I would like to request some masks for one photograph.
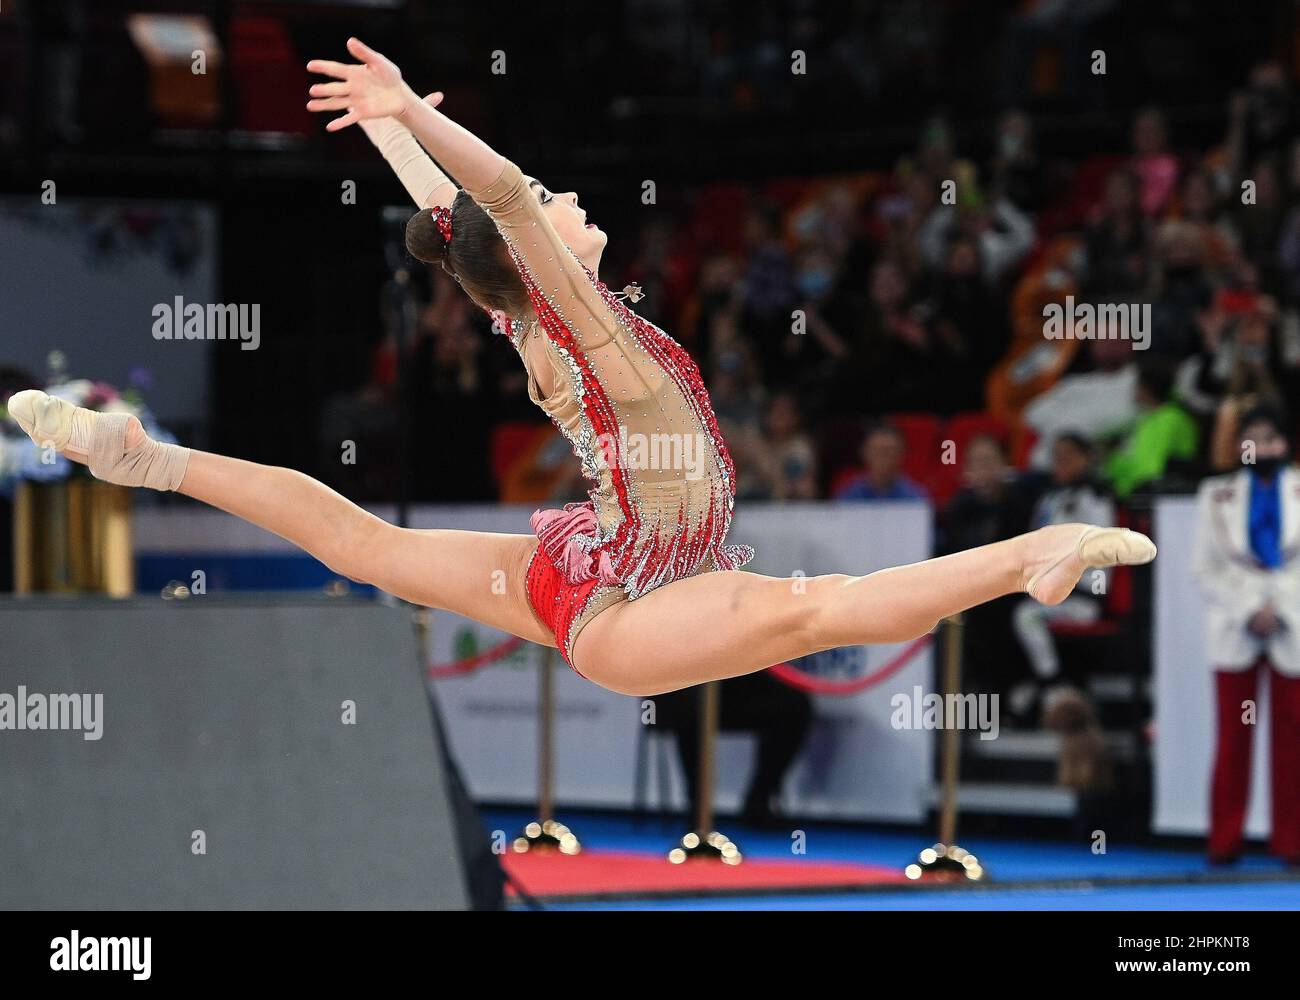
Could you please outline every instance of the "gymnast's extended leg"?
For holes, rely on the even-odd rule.
[[[941,619],[1003,595],[1031,589],[1034,596],[1050,604],[1064,600],[1089,565],[1148,562],[1156,552],[1145,536],[1121,530],[1069,524],[1051,526],[1007,540],[938,558],[855,577],[841,575],[777,578],[742,572],[716,572],[676,581],[633,601],[614,606],[594,618],[579,634],[573,652],[575,666],[596,683],[627,694],[648,695],[755,671],[792,658],[837,646],[908,641],[931,630]]]
[[[369,584],[416,604],[448,610],[537,643],[554,646],[553,634],[533,615],[525,591],[526,564],[537,544],[532,536],[467,531],[402,529],[382,520],[312,478],[295,471],[150,441],[134,416],[96,414],[35,391],[27,391],[10,398],[10,411],[38,444],[48,444],[71,459],[87,463],[98,477],[130,485],[174,490],[210,504],[285,538],[346,577]]]

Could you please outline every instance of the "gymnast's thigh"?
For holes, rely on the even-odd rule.
[[[416,530],[387,526],[392,529],[374,541],[373,563],[377,566],[368,582],[415,604],[447,610],[536,643],[555,646],[553,635],[532,610],[528,597],[526,577],[530,559],[537,550],[537,540],[534,536],[447,529]]]

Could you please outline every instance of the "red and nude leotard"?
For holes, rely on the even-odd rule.
[[[528,372],[528,393],[570,442],[592,487],[587,502],[534,513],[531,524],[540,541],[528,567],[527,591],[533,609],[554,634],[561,652],[571,665],[573,647],[581,629],[599,613],[623,600],[634,600],[667,583],[704,572],[736,569],[753,557],[752,548],[725,543],[734,507],[734,466],[723,441],[700,373],[687,352],[662,330],[630,310],[580,262],[555,231],[537,197],[516,165],[507,160],[499,177],[485,189],[467,191],[494,220],[521,275],[537,319],[509,323],[507,331]],[[550,371],[551,393],[542,396],[537,372]]]

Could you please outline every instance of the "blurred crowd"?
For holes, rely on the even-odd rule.
[[[1027,475],[1045,484],[1055,441],[1070,433],[1089,446],[1090,475],[1115,496],[1191,487],[1207,472],[1234,467],[1236,416],[1255,402],[1287,403],[1300,377],[1300,143],[1295,140],[1292,83],[1278,64],[1262,63],[1228,104],[1223,139],[1209,149],[1178,148],[1158,107],[1133,115],[1129,150],[1066,160],[1039,148],[1032,118],[1013,110],[997,121],[992,156],[980,164],[963,157],[942,117],[924,123],[914,151],[885,174],[699,189],[676,210],[653,210],[615,270],[647,292],[638,308],[689,347],[701,366],[738,467],[741,498],[869,500],[928,495],[945,507]],[[505,344],[483,338],[483,319],[437,274],[421,313],[412,354],[421,407],[464,414],[457,428],[483,427],[483,440],[444,443],[461,483],[440,475],[417,491],[431,499],[488,498],[502,486],[490,467],[493,428],[534,419],[516,363]],[[929,414],[944,421],[978,412],[986,454],[959,441],[945,454],[908,454],[915,435],[901,433],[896,415]],[[1044,315],[1052,305],[1092,308],[1098,319],[1073,337],[1052,338]],[[399,368],[389,341],[378,350],[366,394],[383,396]],[[581,485],[566,479],[549,484],[557,500]],[[960,469],[955,496],[947,465]]]

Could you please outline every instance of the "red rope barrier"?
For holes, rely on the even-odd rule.
[[[932,636],[928,634],[914,640],[878,668],[860,678],[846,681],[837,681],[815,678],[789,663],[781,663],[769,669],[773,677],[790,686],[812,693],[845,696],[857,693],[881,682],[899,671],[918,653],[932,642]]]
[[[524,640],[518,637],[511,637],[480,653],[466,659],[445,664],[429,665],[427,675],[429,679],[440,679],[470,673],[513,652]]]

